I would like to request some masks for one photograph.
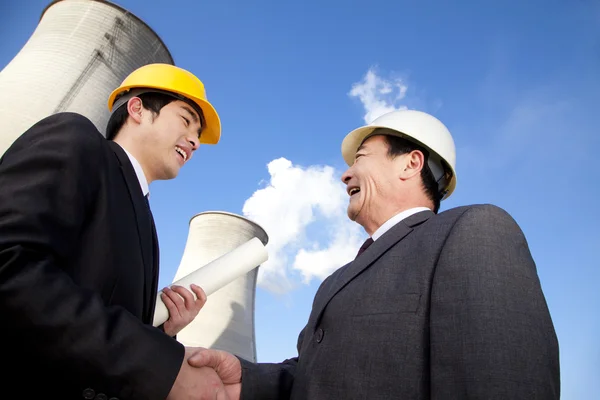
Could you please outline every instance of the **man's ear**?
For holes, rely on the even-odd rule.
[[[127,101],[127,110],[129,115],[136,123],[140,124],[142,119],[142,114],[143,110],[142,101],[139,97],[133,97]]]
[[[425,156],[420,150],[414,150],[409,153],[405,154],[398,158],[402,160],[401,167],[400,171],[399,171],[401,179],[406,180],[411,178],[415,176],[419,176],[425,164]]]

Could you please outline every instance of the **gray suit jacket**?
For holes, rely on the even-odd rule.
[[[489,204],[451,209],[437,215],[431,212],[420,212],[397,224],[352,262],[342,267],[325,280],[317,292],[310,317],[298,340],[298,357],[276,364],[252,364],[242,359],[242,399],[308,399],[312,400],[357,399],[381,400],[394,399],[508,399],[512,400],[559,399],[560,393],[558,342],[534,263],[523,233],[515,222],[505,211]]]

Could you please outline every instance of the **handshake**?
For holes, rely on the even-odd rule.
[[[184,359],[180,370],[168,396],[166,400],[177,400],[181,399],[198,400],[239,400],[241,392],[241,364],[238,358],[228,352],[196,347],[186,347]]]

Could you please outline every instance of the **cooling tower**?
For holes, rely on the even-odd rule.
[[[156,62],[173,64],[173,60],[166,46],[151,28],[133,14],[110,2],[97,0],[58,0],[51,3],[43,12],[37,27],[23,48],[0,73],[0,119],[2,126],[0,137],[0,157],[17,137],[39,120],[56,112],[69,111],[81,113],[90,119],[103,134],[109,115],[106,102],[111,91],[118,86],[127,75],[140,66]]]
[[[197,346],[225,350],[251,361],[256,361],[256,353],[254,319],[255,290],[258,267],[210,295],[207,302],[194,321],[177,334],[177,340],[187,346]],[[175,281],[191,273],[201,265],[205,265],[243,244],[255,236],[266,246],[269,236],[259,225],[239,215],[223,212],[204,212],[193,217],[190,222],[188,237],[180,265],[173,281]]]

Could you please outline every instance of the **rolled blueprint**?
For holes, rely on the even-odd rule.
[[[191,284],[195,284],[203,289],[207,296],[218,290],[257,267],[268,259],[268,254],[264,245],[258,238],[254,237],[236,248],[196,270],[182,278],[172,284],[182,286],[191,291]],[[160,290],[156,302],[156,307],[154,315],[153,326],[157,327],[167,321],[169,313],[160,296],[162,292]]]

